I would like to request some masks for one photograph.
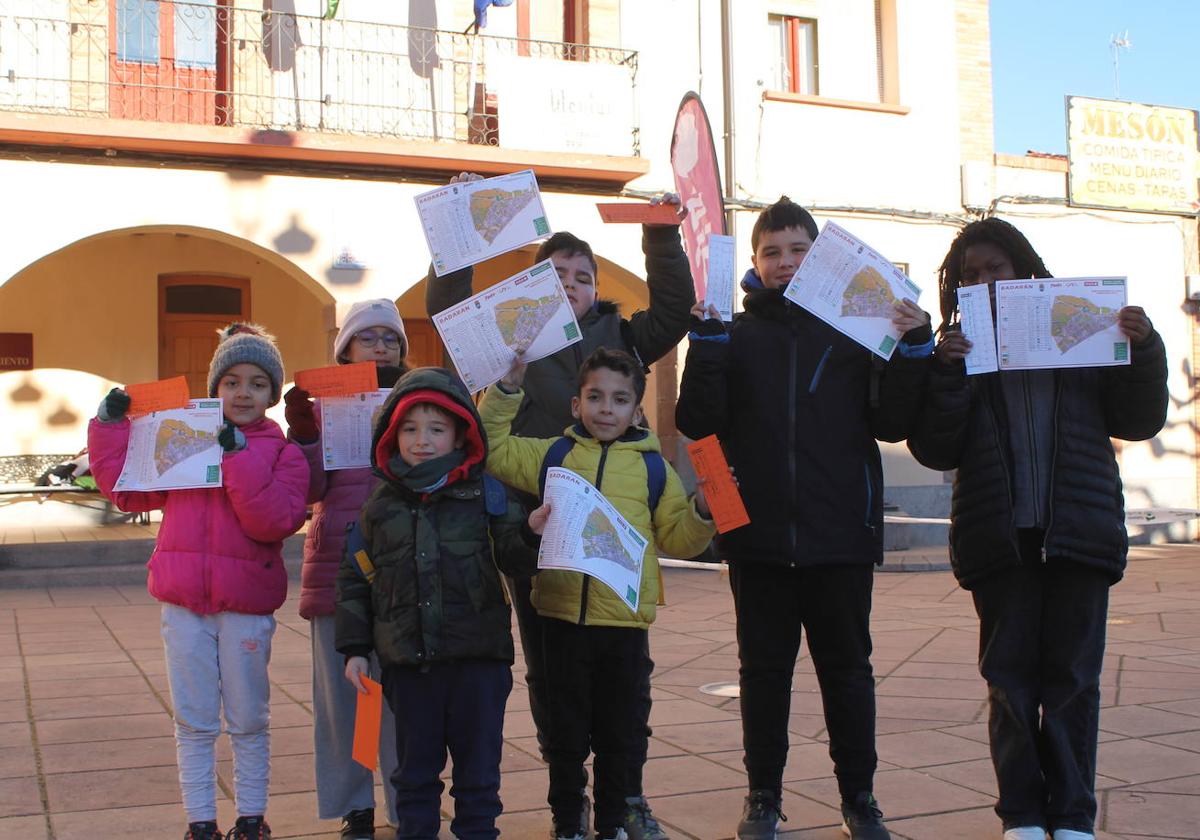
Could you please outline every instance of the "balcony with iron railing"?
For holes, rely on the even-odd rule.
[[[170,124],[175,127],[200,126],[228,128],[252,144],[265,133],[301,134],[447,145],[496,147],[637,158],[640,154],[635,106],[638,53],[623,49],[462,33],[400,25],[320,18],[236,5],[234,0],[0,0],[0,113]],[[533,86],[571,77],[572,90],[618,105],[591,115],[592,129],[546,139],[556,146],[536,145],[539,118],[519,86],[533,79]],[[602,149],[590,139],[597,127],[608,136]],[[569,125],[572,115],[543,115]]]

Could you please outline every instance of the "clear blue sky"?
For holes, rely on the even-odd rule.
[[[990,0],[996,152],[1022,154],[1029,150],[1066,154],[1065,96],[1074,95],[1114,99],[1111,36],[1127,31],[1133,47],[1120,53],[1120,99],[1142,103],[1200,109],[1200,2],[1196,0]]]

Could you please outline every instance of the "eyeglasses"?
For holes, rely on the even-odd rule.
[[[395,333],[391,331],[384,331],[382,334],[372,330],[367,330],[356,333],[354,337],[363,347],[368,348],[374,347],[381,339],[386,347],[390,349],[394,349],[399,347],[401,343],[400,337]]]

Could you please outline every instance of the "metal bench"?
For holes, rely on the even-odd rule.
[[[149,516],[145,513],[128,513],[121,511],[98,491],[68,483],[42,486],[36,484],[37,480],[51,468],[76,458],[74,454],[24,455],[0,456],[0,508],[31,501],[42,504],[49,500],[62,502],[99,511],[101,524],[113,524],[136,521],[140,524],[149,524]]]

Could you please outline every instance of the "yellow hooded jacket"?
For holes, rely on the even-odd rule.
[[[684,558],[700,554],[716,532],[713,523],[699,515],[670,464],[666,464],[667,481],[652,517],[648,499],[649,485],[642,451],[661,451],[657,437],[647,429],[633,428],[617,440],[602,445],[578,424],[563,432],[577,441],[560,465],[589,480],[646,540],[637,615],[606,586],[577,571],[543,570],[533,577],[532,603],[541,616],[587,625],[647,628],[654,621],[661,588],[657,551]],[[510,427],[522,401],[523,393],[507,394],[494,385],[486,393],[479,410],[490,446],[486,470],[498,479],[522,491],[538,495],[541,464],[556,438],[541,439],[512,436]],[[603,461],[603,473],[596,480]]]

